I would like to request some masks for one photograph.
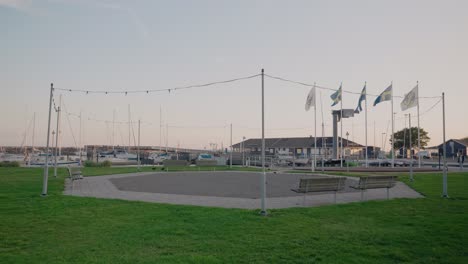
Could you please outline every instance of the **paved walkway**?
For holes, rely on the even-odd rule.
[[[252,186],[252,182],[260,184],[260,173],[244,172],[187,172],[159,173],[150,172],[142,173],[88,177],[72,182],[67,179],[64,193],[67,195],[152,202],[173,204],[220,207],[229,208],[256,209],[260,208],[260,203],[258,186]],[[268,185],[267,194],[269,190],[271,195],[267,199],[266,204],[269,209],[275,208],[306,207],[334,204],[334,193],[328,193],[310,194],[306,196],[292,192],[288,185],[279,191],[277,184],[281,182],[288,184],[292,181],[297,183],[299,178],[306,177],[330,177],[326,175],[278,174],[268,173],[267,177]],[[248,183],[247,176],[252,181],[249,186],[245,185],[249,191],[245,192],[244,188],[232,188],[230,195],[237,197],[229,197],[220,194],[219,190],[207,191],[207,177],[218,177],[218,181],[209,182],[224,189],[226,180],[230,177],[234,177],[244,184]],[[390,191],[390,198],[421,198],[424,197],[403,183],[399,182]],[[337,203],[361,202],[361,192],[348,188],[337,194]],[[365,191],[364,200],[381,200],[386,199],[386,189],[375,189]],[[193,178],[187,185],[174,184],[184,176]],[[357,178],[347,176],[347,183],[357,182]],[[183,186],[178,189],[174,186]],[[166,189],[171,190],[170,194]],[[187,190],[194,190],[188,193]],[[253,192],[257,193],[252,196]]]

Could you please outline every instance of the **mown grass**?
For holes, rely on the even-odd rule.
[[[260,217],[257,210],[244,210],[171,205],[67,196],[62,195],[65,171],[60,169],[58,178],[50,177],[49,182],[49,196],[41,197],[42,169],[14,168],[0,168],[0,263],[290,263],[468,263],[468,173],[449,173],[449,199],[440,198],[442,178],[440,174],[417,174],[411,186],[425,195],[425,199],[399,199],[309,208],[271,210],[268,217]],[[84,174],[93,175],[115,173],[134,172],[136,168],[86,168]],[[402,174],[401,179],[408,182],[407,176]]]

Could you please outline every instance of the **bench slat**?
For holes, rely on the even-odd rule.
[[[365,177],[361,177],[358,184],[350,187],[357,189],[363,189],[361,190],[368,189],[387,188],[391,188],[395,186],[396,182],[397,176],[369,176]]]
[[[300,179],[299,188],[291,190],[300,193],[315,192],[330,191],[338,191],[343,189],[345,185],[346,178],[342,177],[328,177],[326,178],[310,178]]]
[[[72,181],[75,180],[82,179],[83,177],[82,172],[80,167],[70,167],[69,165],[68,169],[69,175]]]

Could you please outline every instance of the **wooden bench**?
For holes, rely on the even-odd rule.
[[[82,179],[83,177],[81,169],[81,167],[72,167],[68,166],[68,168],[69,176],[72,181]]]
[[[298,188],[290,190],[299,193],[304,193],[304,203],[305,205],[306,194],[310,192],[325,192],[334,191],[334,201],[336,204],[336,195],[337,191],[344,189],[345,185],[346,177],[321,177],[319,178],[304,178],[300,179]]]
[[[358,184],[354,186],[351,186],[352,188],[361,190],[361,200],[365,199],[364,198],[364,190],[371,189],[386,188],[387,190],[387,199],[389,199],[389,189],[395,186],[396,184],[397,176],[390,176],[384,175],[386,176],[369,176],[361,177]]]

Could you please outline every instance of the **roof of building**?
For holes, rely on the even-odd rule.
[[[465,139],[455,139],[454,141],[467,147],[468,147],[468,138],[463,138]]]
[[[314,137],[295,137],[293,138],[265,138],[265,148],[309,148],[314,146]],[[328,147],[332,147],[333,137],[317,137],[317,148]],[[253,139],[247,139],[244,143],[245,148],[261,148],[261,138],[255,138]],[[359,144],[349,140],[343,139],[343,144],[345,147],[356,148],[361,148],[365,146]],[[237,143],[232,146],[235,148],[239,148],[241,143]],[[337,138],[340,140],[340,137]]]
[[[453,141],[465,146],[466,147],[468,147],[468,138],[464,138],[462,139],[450,139],[446,141],[448,142]],[[443,143],[440,144],[435,146],[429,147],[426,149],[437,149],[443,146]]]

